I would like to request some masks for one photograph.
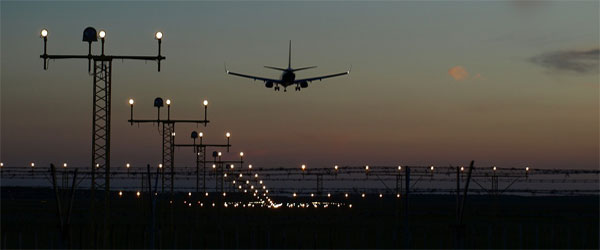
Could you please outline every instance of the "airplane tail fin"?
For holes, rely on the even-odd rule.
[[[289,53],[288,64],[288,68],[291,68],[291,39],[289,42]]]

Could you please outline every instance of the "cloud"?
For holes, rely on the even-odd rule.
[[[455,79],[455,80],[460,81],[467,79],[469,76],[469,74],[464,67],[460,66],[454,66],[448,70],[448,74]]]
[[[599,47],[594,49],[584,50],[570,50],[549,52],[530,58],[531,62],[555,72],[567,72],[584,74],[587,73],[598,73],[600,51]]]

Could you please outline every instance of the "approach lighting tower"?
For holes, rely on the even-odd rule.
[[[133,110],[134,100],[130,98],[129,102],[131,111],[130,119],[127,121],[132,125],[135,123],[139,124],[142,123],[157,123],[159,127],[162,125],[162,171],[161,169],[162,177],[162,192],[165,192],[165,186],[172,196],[174,193],[174,181],[175,173],[174,169],[175,155],[175,135],[176,137],[175,126],[178,123],[183,123],[204,124],[205,127],[209,122],[207,119],[207,113],[208,101],[203,101],[204,111],[204,119],[193,120],[170,119],[171,100],[167,99],[165,103],[162,98],[158,97],[154,101],[154,107],[157,108],[157,115],[156,119],[134,119]],[[167,108],[167,119],[161,119],[160,110],[166,102]],[[164,174],[165,168],[170,180],[165,181]]]
[[[130,60],[157,61],[159,73],[161,60],[167,59],[161,53],[161,42],[164,35],[160,31],[155,33],[155,38],[158,43],[158,54],[154,56],[112,55],[106,55],[104,52],[104,45],[107,33],[103,29],[98,32],[92,27],[86,27],[83,32],[83,37],[82,41],[88,43],[88,51],[87,55],[51,55],[47,53],[47,44],[49,33],[47,29],[42,29],[40,35],[43,40],[44,45],[43,54],[39,57],[43,59],[43,67],[45,71],[49,60],[64,59],[87,59],[88,63],[88,73],[93,74],[93,107],[92,140],[91,147],[92,151],[91,164],[91,196],[93,202],[96,189],[105,189],[105,215],[108,216],[110,184],[110,141],[111,131],[110,127],[111,117],[112,63],[113,59]],[[101,41],[101,54],[92,54],[92,43],[98,41],[99,37]],[[93,72],[91,66],[93,60]],[[108,220],[107,216],[104,220]]]

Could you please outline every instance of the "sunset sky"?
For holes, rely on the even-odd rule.
[[[164,33],[162,51],[166,58],[159,73],[155,62],[113,61],[112,166],[158,164],[161,159],[161,137],[155,125],[130,126],[128,98],[135,98],[136,118],[156,118],[152,102],[157,96],[172,99],[171,117],[179,119],[202,119],[202,99],[210,102],[208,127],[177,125],[177,143],[191,143],[191,130],[204,131],[208,143],[224,143],[227,130],[232,133],[232,159],[237,159],[238,151],[245,151],[247,161],[259,167],[280,167],[351,165],[463,165],[474,159],[479,166],[598,169],[599,165],[599,1],[524,1],[330,2],[53,2],[1,2],[0,6],[1,85],[0,158],[6,165],[23,166],[33,161],[40,165],[66,162],[75,166],[89,166],[92,116],[92,78],[88,73],[86,60],[50,60],[48,71],[43,71],[41,28],[48,28],[48,54],[87,54],[87,44],[81,41],[83,29],[90,26],[107,31],[106,53],[121,55],[155,55],[157,44],[153,37],[156,30]],[[316,69],[298,72],[298,78],[352,70],[350,75],[315,82],[303,91],[274,92],[261,82],[225,75],[224,64],[232,71],[276,78],[280,73],[262,66],[286,67],[288,40],[292,40],[292,67],[319,65]],[[192,166],[194,157],[191,149],[178,149],[176,166]],[[99,52],[100,44],[94,44],[94,51]]]

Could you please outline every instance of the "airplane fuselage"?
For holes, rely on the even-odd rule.
[[[294,84],[295,76],[295,75],[292,71],[288,70],[286,70],[281,76],[282,85],[285,87],[290,86],[290,85]]]

